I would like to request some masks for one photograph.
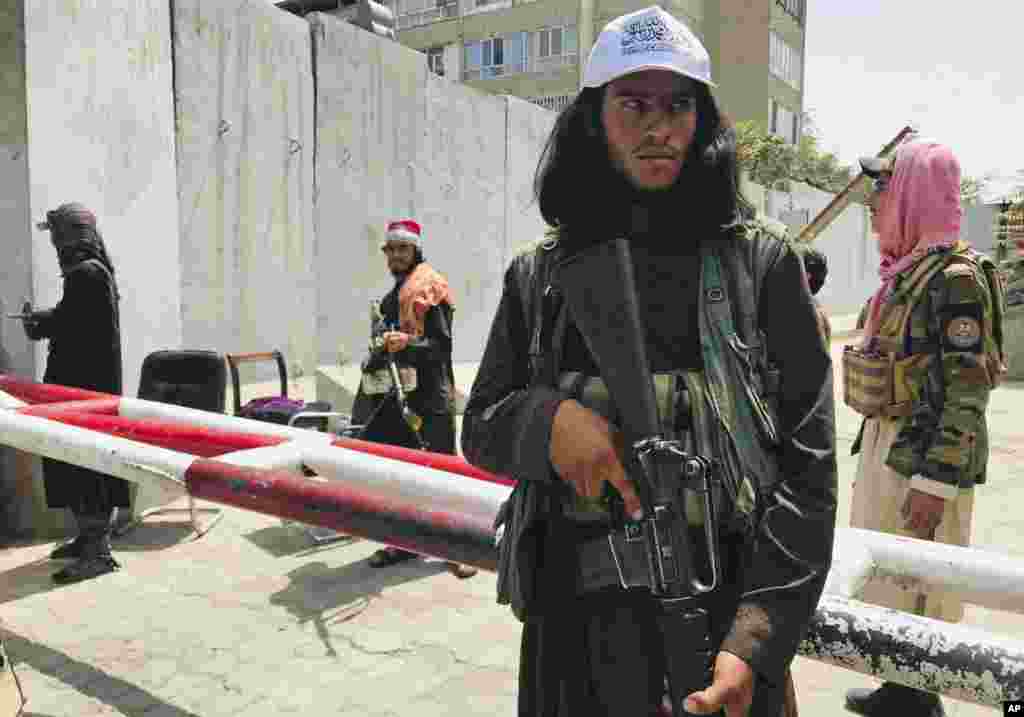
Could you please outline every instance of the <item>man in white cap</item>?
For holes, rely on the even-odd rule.
[[[558,117],[538,169],[535,188],[541,214],[551,227],[546,240],[514,257],[464,418],[461,444],[468,461],[519,480],[502,514],[498,595],[524,623],[520,670],[519,715],[552,717],[654,715],[663,710],[669,663],[696,653],[699,644],[672,645],[668,661],[658,616],[659,603],[635,575],[650,575],[642,553],[609,549],[627,544],[644,512],[624,465],[629,457],[598,367],[611,360],[594,354],[567,308],[569,288],[559,283],[561,261],[586,246],[623,237],[629,239],[640,314],[664,432],[711,460],[724,497],[718,536],[724,578],[708,599],[688,603],[709,616],[708,675],[699,667],[673,683],[694,685],[669,707],[676,714],[781,715],[788,668],[820,595],[830,563],[836,507],[836,475],[832,372],[799,256],[757,219],[738,191],[735,136],[714,102],[708,53],[687,26],[656,6],[616,18],[601,32],[585,66],[582,92]],[[603,499],[610,487],[621,497],[626,523],[614,519],[617,498]],[[594,282],[594,293],[620,290]]]

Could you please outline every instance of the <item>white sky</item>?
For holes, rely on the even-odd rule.
[[[1024,0],[807,0],[805,88],[804,107],[811,113],[821,135],[822,149],[837,153],[842,163],[853,164],[858,156],[874,154],[906,124],[917,124],[923,133],[950,145],[959,158],[964,175],[979,177],[992,171],[1008,175],[1024,168]]]

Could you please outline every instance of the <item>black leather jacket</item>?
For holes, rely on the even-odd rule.
[[[739,264],[763,280],[758,290],[757,323],[766,336],[769,360],[779,370],[778,413],[780,444],[776,453],[781,478],[764,501],[766,507],[749,551],[754,558],[742,569],[734,618],[721,648],[741,657],[770,682],[778,681],[791,660],[818,601],[830,563],[836,505],[836,473],[832,365],[819,334],[815,306],[803,278],[801,262],[792,249],[765,231],[742,232],[726,231],[722,233],[725,279],[734,288]],[[534,566],[553,561],[536,525],[556,519],[558,480],[549,463],[548,452],[554,414],[563,396],[555,387],[534,384],[531,364],[536,358],[535,329],[553,252],[541,245],[516,256],[505,274],[504,290],[464,417],[461,448],[470,463],[520,480],[520,499],[508,507],[518,520],[501,544],[521,565],[506,576],[513,608],[521,618],[550,598]],[[691,304],[683,294],[697,291],[697,282],[680,280],[676,285],[681,306]],[[691,320],[680,340],[698,340],[698,330]],[[587,360],[566,355],[565,361],[583,363]]]

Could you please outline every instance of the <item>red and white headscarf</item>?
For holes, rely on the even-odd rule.
[[[864,332],[864,345],[868,345],[877,333],[881,305],[891,293],[897,276],[913,268],[927,254],[954,247],[959,237],[963,212],[960,197],[961,168],[951,148],[929,139],[916,139],[899,147],[895,154],[893,175],[886,190],[878,197],[877,218],[881,259],[879,273],[883,283],[871,300]]]
[[[392,241],[411,243],[417,247],[422,248],[422,230],[420,224],[412,220],[401,220],[392,222],[387,225],[384,243]]]

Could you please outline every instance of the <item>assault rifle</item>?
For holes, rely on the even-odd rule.
[[[658,619],[667,663],[667,676],[674,717],[686,715],[682,705],[687,695],[710,685],[713,655],[708,614],[700,599],[717,589],[720,579],[719,550],[710,461],[684,451],[681,442],[666,437],[661,429],[653,381],[648,362],[628,241],[621,239],[582,249],[559,266],[558,279],[575,323],[595,360],[619,417],[632,455],[625,457],[627,474],[637,490],[644,514],[640,521],[627,521],[619,498],[612,501],[613,522],[622,528],[609,535],[609,544],[624,587],[630,587],[621,561],[626,558],[621,541],[642,542],[648,566],[642,583],[653,592],[659,607]],[[704,556],[698,555],[691,541],[686,511],[686,491],[696,491],[704,513]],[[706,582],[698,571],[700,558],[710,574]]]
[[[409,407],[397,365],[392,354],[385,349],[384,334],[397,328],[389,325],[382,314],[379,302],[373,301],[371,305],[370,315],[371,319],[371,336],[370,343],[371,363],[376,358],[385,361],[391,378],[392,392],[400,411],[402,418],[411,430],[420,449],[425,449],[426,445],[422,437],[421,431],[423,424],[423,419]]]

